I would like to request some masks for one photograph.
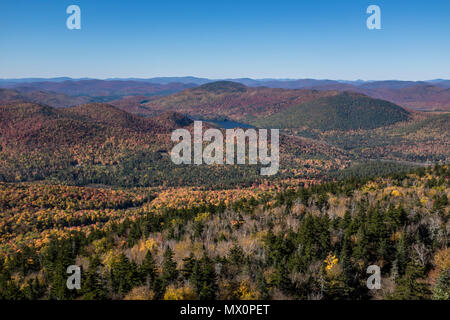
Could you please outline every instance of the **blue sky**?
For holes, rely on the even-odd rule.
[[[397,79],[408,80],[426,80],[438,78],[450,78],[450,1],[436,0],[417,1],[381,0],[362,1],[326,0],[304,1],[228,0],[224,1],[176,0],[153,1],[149,0],[40,0],[1,0],[0,5],[0,78],[41,77],[67,76],[104,78],[117,77],[195,76],[213,78],[306,78],[363,80]],[[366,26],[366,8],[372,4],[380,6],[382,17],[382,30],[368,30]],[[66,8],[72,4],[80,5],[82,30],[68,30],[66,26]]]

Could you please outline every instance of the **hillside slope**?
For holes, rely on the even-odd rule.
[[[373,99],[359,94],[345,92],[335,96],[322,98],[298,105],[282,111],[260,120],[254,122],[254,124],[264,127],[279,128],[297,128],[306,127],[325,131],[330,130],[342,130],[371,129],[393,124],[397,122],[404,121],[408,119],[409,112],[396,105],[386,101]]]
[[[68,107],[77,105],[89,102],[91,98],[84,96],[77,96],[75,97],[66,95],[61,93],[49,92],[40,90],[34,91],[25,91],[25,92],[9,89],[0,89],[0,104],[11,104],[24,102],[45,104],[54,107]]]
[[[288,108],[294,105],[314,100],[323,97],[333,96],[338,94],[338,92],[328,91],[276,89],[262,87],[252,88],[246,86],[238,83],[227,81],[222,81],[218,82],[210,83],[195,88],[186,90],[179,93],[157,99],[144,104],[148,110],[147,114],[156,114],[169,110],[184,113],[196,117],[208,119],[216,119],[225,118],[238,121],[242,121],[248,119],[261,118]]]
[[[5,120],[0,123],[0,181],[10,182],[44,180],[66,184],[79,185],[100,184],[131,187],[140,186],[179,186],[190,185],[206,187],[229,187],[237,185],[249,185],[262,182],[264,177],[260,176],[260,165],[246,165],[234,166],[226,165],[212,166],[176,165],[171,161],[169,153],[173,145],[170,137],[173,130],[183,128],[193,131],[192,120],[182,114],[169,111],[150,118],[146,118],[131,114],[107,104],[93,103],[70,108],[58,109],[47,106],[28,103],[0,106],[0,118]],[[341,168],[348,161],[346,152],[317,141],[281,136],[280,141],[282,171],[273,179],[302,179],[322,176],[328,170]],[[204,123],[204,129],[209,126]]]

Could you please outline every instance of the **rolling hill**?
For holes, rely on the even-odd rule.
[[[0,146],[5,150],[9,150],[14,153],[18,151],[42,152],[51,151],[57,153],[64,148],[69,148],[68,152],[72,154],[73,150],[104,145],[108,140],[113,140],[111,148],[122,146],[130,149],[141,141],[145,141],[144,145],[155,142],[160,134],[167,134],[173,130],[176,123],[168,117],[159,116],[153,119],[143,118],[123,111],[111,105],[99,103],[92,103],[70,108],[58,109],[43,105],[28,103],[17,104],[0,106],[0,118],[4,120],[0,124]]]
[[[395,89],[380,88],[372,89],[362,89],[360,92],[376,98],[387,100],[413,110],[434,111],[442,110],[443,111],[450,111],[450,88],[443,88],[438,86],[426,84],[420,84],[418,85]]]
[[[251,88],[239,83],[227,81],[219,81],[183,91],[169,96],[154,100],[144,104],[148,114],[157,114],[161,112],[170,110],[191,115],[190,116],[207,119],[218,119],[225,118],[238,121],[244,121],[248,119],[261,118],[281,111],[295,105],[323,97],[337,95],[338,92],[329,91],[303,90],[295,90],[277,89],[262,87]]]
[[[333,130],[344,130],[371,129],[388,125],[407,120],[410,113],[398,106],[386,101],[373,99],[364,95],[353,93],[345,92],[334,96],[321,98],[308,102],[297,105],[265,118],[254,122],[258,126],[283,129],[307,127],[311,129],[316,129],[324,131]]]
[[[434,111],[439,110],[450,111],[450,82],[445,80],[428,82],[422,81],[397,81],[393,80],[389,81],[355,82],[344,82],[324,80],[301,80],[279,81],[263,81],[258,84],[274,88],[298,89],[300,88],[305,89],[327,91],[332,90],[341,92],[348,91],[361,93],[373,98],[386,100],[412,110]]]
[[[263,177],[259,173],[260,166],[231,166],[227,165],[213,166],[203,165],[199,166],[185,165],[179,166],[172,163],[169,152],[173,144],[170,139],[172,130],[182,128],[193,129],[192,120],[182,114],[170,111],[147,118],[128,113],[113,106],[102,103],[91,103],[69,108],[59,109],[32,103],[20,103],[0,106],[0,137],[0,181],[11,182],[44,180],[59,183],[78,185],[100,184],[126,187],[145,186],[182,186],[186,185],[229,188],[238,185],[250,185],[263,181]],[[323,175],[325,171],[342,167],[348,160],[346,152],[325,143],[299,137],[280,136],[282,172],[273,179],[311,178]]]
[[[127,106],[127,110],[135,110],[142,114],[153,115],[169,110],[187,114],[195,118],[218,120],[227,119],[255,125],[263,125],[269,128],[272,123],[280,128],[306,126],[324,130],[341,129],[374,128],[406,120],[408,112],[393,103],[361,94],[351,94],[341,90],[344,86],[353,89],[353,85],[343,84],[338,87],[331,85],[335,90],[285,89],[261,87],[249,87],[242,84],[229,81],[220,81],[206,84],[171,95],[154,99],[148,102]],[[291,116],[297,112],[307,112],[306,116],[309,120],[303,118],[299,115]],[[408,87],[402,90],[413,92],[415,87]],[[397,97],[386,95],[393,99],[401,99]],[[321,106],[320,110],[315,110],[317,106]],[[337,109],[337,105],[344,106]],[[287,123],[281,118],[286,118]],[[324,107],[329,104],[328,109]]]
[[[431,82],[417,81],[419,82],[407,81],[381,81],[357,83],[353,82],[348,83],[333,81],[287,81],[286,82],[278,81],[266,82],[270,87],[293,88],[291,89],[300,88],[314,90],[327,91],[332,90],[341,92],[348,91],[361,93],[373,98],[386,100],[412,110],[435,111],[439,110],[446,111],[450,111],[450,92],[449,81]]]
[[[86,103],[90,102],[91,98],[84,96],[78,96],[76,97],[67,95],[60,93],[49,92],[40,90],[36,91],[29,91],[21,92],[16,90],[8,89],[0,89],[0,104],[20,103],[25,102],[35,103],[39,103],[47,105],[54,107],[68,107]]]

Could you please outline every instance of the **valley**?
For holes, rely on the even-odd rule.
[[[208,82],[200,84],[144,84],[134,81],[91,81],[85,84],[81,81],[47,83],[0,89],[0,299],[405,299],[440,298],[448,270],[449,186],[450,114],[445,112],[420,112],[358,91],[256,87],[230,81]],[[203,120],[204,129],[218,129],[223,133],[230,128],[280,129],[280,166],[275,176],[260,176],[261,165],[206,165],[173,164],[169,155],[174,145],[170,134],[180,128],[194,135],[194,120]],[[382,266],[385,287],[381,292],[369,292],[364,285],[365,266],[372,263]],[[68,264],[81,265],[83,270],[82,290],[76,292],[66,289],[63,275]]]

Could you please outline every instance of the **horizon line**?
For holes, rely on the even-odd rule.
[[[146,80],[176,78],[182,79],[185,78],[191,78],[203,80],[222,81],[242,80],[243,79],[258,81],[291,81],[306,80],[329,81],[344,82],[342,81],[353,82],[372,82],[389,81],[412,82],[421,82],[444,81],[450,81],[450,78],[436,78],[424,80],[422,79],[409,80],[396,78],[370,79],[347,79],[343,78],[339,79],[327,78],[314,78],[310,77],[302,78],[286,78],[268,77],[262,78],[240,77],[211,78],[207,77],[184,75],[186,76],[163,76],[141,77],[135,77],[131,76],[125,77],[83,77],[61,76],[44,77],[36,76],[19,77],[15,78],[5,77],[0,78],[1,81],[33,80],[53,80],[58,79],[81,80],[99,80],[103,81],[120,80]]]

